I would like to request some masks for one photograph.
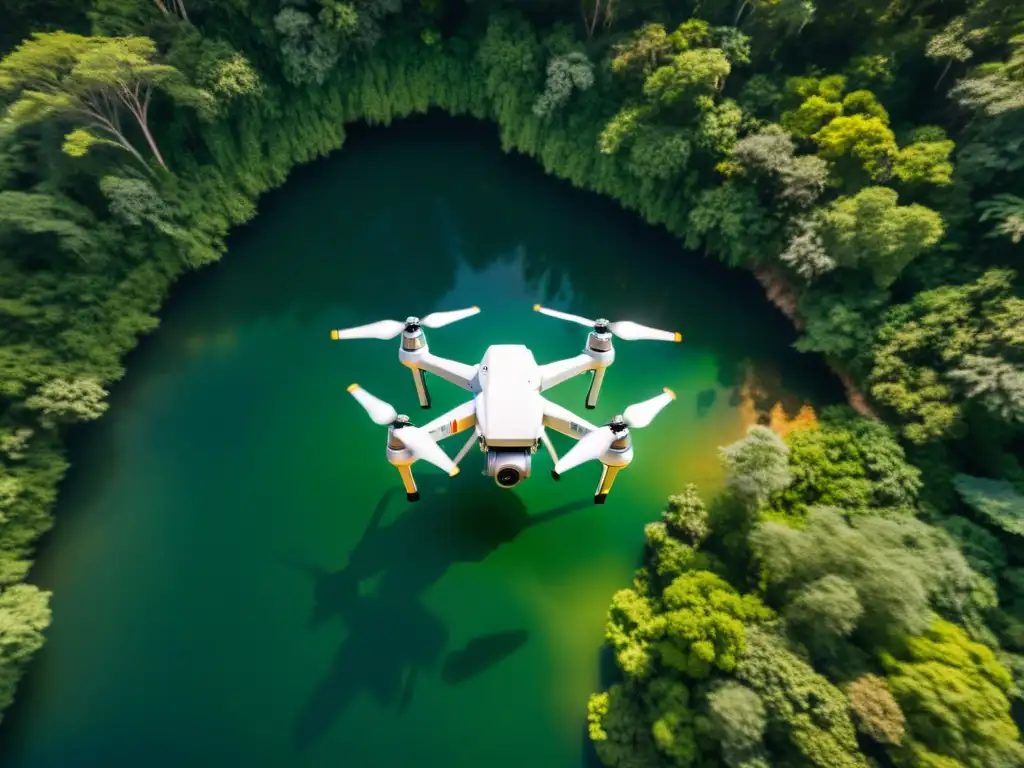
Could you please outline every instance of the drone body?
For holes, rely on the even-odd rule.
[[[512,488],[530,476],[533,456],[542,444],[554,463],[552,478],[589,460],[597,460],[603,465],[594,503],[604,503],[617,473],[632,462],[633,452],[629,428],[643,428],[676,396],[667,388],[658,396],[631,406],[601,428],[543,397],[543,391],[587,371],[593,374],[585,405],[589,409],[596,407],[605,371],[614,361],[613,334],[621,338],[681,341],[681,334],[656,330],[628,322],[593,321],[535,305],[535,311],[592,327],[584,350],[576,356],[543,365],[537,363],[531,351],[524,345],[490,345],[478,365],[470,365],[431,354],[422,328],[437,328],[478,313],[479,308],[433,313],[422,319],[410,316],[405,322],[385,321],[350,329],[330,331],[332,339],[391,338],[401,335],[399,361],[411,370],[421,408],[430,409],[431,401],[425,374],[433,374],[471,393],[472,398],[421,427],[410,426],[408,418],[354,383],[348,389],[376,423],[388,426],[386,458],[398,470],[410,502],[419,498],[411,467],[420,458],[456,476],[460,462],[475,443],[486,456],[486,471],[501,488]],[[560,460],[547,432],[548,428],[579,441]],[[453,460],[437,443],[460,432],[469,436]]]

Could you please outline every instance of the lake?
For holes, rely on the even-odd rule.
[[[751,277],[686,251],[673,238],[605,200],[547,176],[529,159],[500,153],[495,128],[473,122],[426,116],[384,128],[354,128],[344,150],[295,172],[286,185],[261,199],[257,218],[231,235],[225,259],[175,285],[158,330],[131,355],[108,414],[75,435],[54,531],[45,541],[30,580],[54,591],[52,628],[0,732],[0,760],[10,768],[113,766],[406,766],[566,768],[584,761],[586,697],[599,686],[599,655],[607,606],[614,591],[627,585],[642,553],[643,528],[688,481],[709,493],[721,482],[716,447],[735,441],[768,405],[836,402],[841,391],[818,360],[790,349],[796,334]],[[397,361],[398,340],[331,342],[329,329],[479,305],[481,314],[427,334],[433,352],[474,365],[491,343],[526,343],[541,364],[579,353],[588,330],[532,311],[535,302],[589,317],[625,319],[684,333],[683,344],[620,340],[596,410],[585,411],[586,376],[564,383],[546,395],[598,425],[669,386],[679,396],[650,426],[632,432],[636,457],[602,507],[591,502],[600,466],[583,464],[554,482],[543,450],[535,456],[533,476],[511,492],[497,488],[474,449],[455,479],[420,461],[415,467],[423,499],[410,505],[384,455],[386,428],[374,425],[345,389],[355,381],[420,424],[467,398],[465,392],[431,377],[432,411],[420,411],[410,374]],[[442,444],[452,456],[463,443],[459,435]],[[552,436],[562,453],[572,442]]]

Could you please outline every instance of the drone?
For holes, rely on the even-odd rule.
[[[490,345],[478,365],[470,365],[432,354],[423,329],[437,329],[478,314],[479,307],[428,314],[422,318],[411,316],[404,321],[387,320],[329,332],[332,340],[372,339],[389,340],[400,336],[399,362],[410,369],[421,408],[430,409],[431,401],[425,374],[431,374],[473,394],[472,398],[420,427],[411,424],[408,417],[355,383],[347,388],[375,424],[387,427],[386,459],[399,471],[409,502],[420,499],[411,465],[421,459],[456,477],[460,463],[475,443],[486,456],[486,472],[501,489],[513,489],[531,474],[532,458],[542,444],[553,461],[552,479],[586,462],[597,459],[603,467],[594,497],[595,504],[604,504],[617,474],[634,460],[630,430],[646,427],[676,396],[668,387],[661,394],[630,406],[603,426],[597,426],[545,398],[541,393],[580,374],[593,374],[584,407],[595,409],[607,368],[615,361],[612,339],[682,342],[682,334],[651,328],[629,321],[593,320],[537,305],[532,308],[540,313],[591,328],[581,354],[539,366],[528,346],[514,344]],[[560,459],[546,430],[551,429],[578,441]],[[451,459],[438,443],[461,432],[469,436],[455,457]]]

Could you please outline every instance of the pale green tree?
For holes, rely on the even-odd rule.
[[[53,427],[60,423],[68,423],[98,419],[110,407],[106,401],[107,391],[93,378],[81,378],[76,380],[55,379],[48,382],[39,388],[38,392],[25,400],[25,404],[29,409],[41,411],[41,422],[44,426]]]
[[[726,481],[736,492],[760,506],[773,494],[786,488],[792,479],[788,462],[789,448],[781,438],[769,428],[759,425],[754,425],[749,428],[745,437],[734,443],[720,448],[719,453],[726,472]]]
[[[547,118],[567,103],[574,90],[584,91],[590,88],[594,82],[593,65],[583,52],[571,52],[566,54],[554,57],[548,62],[545,89],[534,103],[533,111],[538,117]]]
[[[763,738],[767,723],[765,708],[759,696],[751,689],[734,681],[727,681],[709,693],[707,699],[709,718],[713,734],[720,741],[723,761],[731,768],[744,768],[759,758],[764,759]]]
[[[65,136],[64,151],[73,156],[83,156],[96,145],[114,146],[128,152],[149,171],[149,165],[129,138],[122,119],[129,118],[141,132],[153,156],[162,168],[166,165],[149,124],[149,110],[153,95],[160,90],[179,103],[191,104],[202,110],[212,108],[212,94],[191,85],[176,67],[158,62],[156,44],[147,37],[90,37],[60,31],[48,33],[36,33],[0,61],[0,90],[13,96],[4,118],[16,127],[46,120],[57,120],[77,126]]]
[[[934,35],[928,42],[925,49],[925,55],[929,58],[939,60],[945,60],[945,65],[933,88],[937,89],[948,73],[954,62],[965,62],[973,56],[973,52],[967,43],[978,42],[984,35],[984,30],[968,28],[965,17],[959,16],[952,19],[941,32]]]

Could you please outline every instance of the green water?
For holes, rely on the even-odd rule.
[[[819,403],[835,397],[835,388],[813,359],[791,352],[792,331],[750,278],[683,251],[674,240],[607,201],[547,177],[528,159],[501,154],[492,129],[472,123],[426,119],[354,134],[344,152],[296,172],[286,186],[261,200],[258,218],[232,236],[225,260],[177,285],[158,331],[131,356],[108,415],[77,436],[53,531],[31,578],[54,593],[50,640],[22,686],[18,704],[0,729],[0,760],[6,766],[470,766],[551,768],[580,765],[585,756],[584,720],[587,695],[598,686],[598,653],[607,603],[638,563],[644,523],[656,517],[664,499],[690,481],[711,490],[720,480],[714,449],[741,436],[748,416],[733,384],[742,360],[782,376],[772,386]],[[526,343],[541,363],[578,353],[587,330],[531,312],[535,301],[592,316],[629,319],[685,333],[685,343],[619,342],[596,412],[582,410],[587,383],[582,377],[550,391],[550,397],[599,423],[668,385],[679,398],[634,439],[636,459],[603,507],[591,504],[599,467],[583,466],[552,482],[547,455],[537,454],[534,476],[510,493],[479,474],[483,457],[474,450],[454,480],[422,462],[416,467],[424,499],[410,506],[383,455],[386,430],[371,423],[344,389],[355,380],[423,424],[409,373],[397,363],[397,342],[330,342],[329,328],[477,304],[482,314],[428,334],[434,352],[475,364],[490,343]],[[432,378],[433,416],[465,399],[465,392]]]

